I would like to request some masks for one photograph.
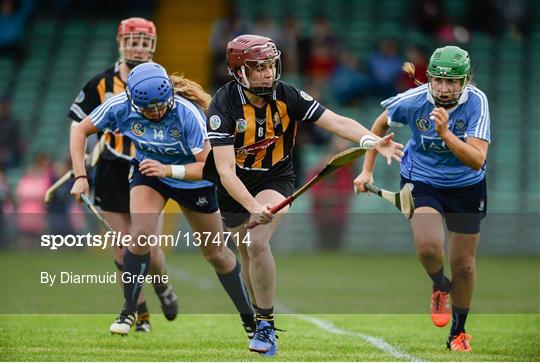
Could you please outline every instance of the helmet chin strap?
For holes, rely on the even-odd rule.
[[[241,65],[241,70],[242,78],[245,83],[245,84],[241,82],[238,80],[241,86],[248,91],[259,97],[261,97],[266,98],[270,96],[274,88],[274,86],[270,87],[252,87],[250,82],[249,81],[245,71],[245,67]],[[267,88],[269,92],[264,92]],[[276,81],[273,81],[273,86],[275,82]]]

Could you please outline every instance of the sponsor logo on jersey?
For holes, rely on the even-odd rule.
[[[174,127],[170,129],[170,136],[176,139],[179,139],[181,137],[181,133],[179,128],[175,127]]]
[[[247,123],[245,119],[238,119],[236,122],[236,132],[241,133],[245,131],[247,127]]]
[[[75,98],[75,103],[81,103],[83,102],[85,98],[85,94],[84,91],[81,90],[76,99]]]
[[[202,207],[208,204],[208,199],[207,201],[206,197],[202,196],[201,198],[200,196],[196,202],[196,205],[200,207]]]
[[[245,146],[236,150],[236,155],[243,154],[255,154],[268,148],[276,142],[279,138],[278,136],[274,136],[274,137],[262,140],[250,145]]]
[[[131,130],[133,133],[135,135],[139,137],[145,134],[146,128],[139,122],[134,122],[132,125]]]
[[[209,122],[210,128],[215,131],[216,130],[220,127],[221,123],[221,120],[219,116],[215,115],[214,115],[210,117]]]
[[[307,92],[301,91],[300,92],[301,97],[307,101],[313,101],[313,97],[306,93]]]
[[[428,130],[430,130],[429,129],[431,125],[430,121],[426,118],[420,118],[416,120],[416,125],[419,130],[424,132]]]

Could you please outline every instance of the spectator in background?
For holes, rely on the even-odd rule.
[[[249,33],[248,28],[238,16],[236,8],[232,2],[227,2],[226,14],[225,17],[219,20],[214,25],[210,37],[210,46],[212,57],[212,87],[215,91],[222,85],[228,82],[230,79],[227,68],[223,65],[226,63],[224,50],[229,40],[234,38],[239,35]]]
[[[43,198],[46,191],[51,184],[50,157],[45,154],[38,154],[33,162],[19,181],[16,189],[17,207],[17,227],[19,234],[18,239],[19,247],[24,248],[30,247],[39,243],[39,235],[45,232],[46,222],[46,207]]]
[[[69,182],[64,184],[55,192],[51,201],[47,204],[47,208],[49,223],[49,232],[52,234],[59,234],[63,235],[72,234],[75,232],[71,222],[70,212],[73,198],[70,194],[70,191],[73,183]],[[71,170],[71,162],[64,160],[55,162],[53,166],[53,180],[57,180]]]
[[[10,169],[9,168],[20,166],[21,158],[24,151],[24,147],[20,138],[19,126],[19,122],[11,117],[11,98],[8,96],[0,96],[0,129],[2,130],[0,133],[0,168]]]
[[[351,181],[354,177],[354,167],[352,164],[340,168],[311,188],[312,198],[311,214],[316,231],[318,248],[325,250],[337,250],[343,247],[344,240],[350,207],[350,201],[354,191],[351,187]],[[325,166],[328,159],[332,156],[346,149],[351,146],[349,141],[333,136],[330,151],[324,163],[316,166],[309,174],[309,178],[313,177]]]
[[[396,40],[392,38],[387,38],[378,44],[377,50],[369,55],[367,62],[372,88],[376,95],[383,98],[389,97],[397,92],[397,83],[401,76],[402,58],[399,53],[399,49]]]
[[[413,45],[406,50],[406,60],[412,63],[415,67],[415,73],[414,78],[422,83],[427,83],[427,74],[428,60],[427,55],[425,51],[421,46],[417,45]],[[408,89],[417,87],[413,80],[411,79],[409,75],[404,72],[402,74],[402,79],[400,87],[400,91],[404,91]]]
[[[274,40],[277,46],[281,48],[282,43],[283,39],[282,31],[278,28],[271,17],[265,14],[260,14],[254,17],[255,20],[252,31],[252,33],[258,35],[265,36]]]
[[[523,0],[517,0],[507,1],[498,0],[501,7],[501,11],[511,33],[515,39],[520,39],[524,36],[528,36],[529,24],[531,23],[529,14],[531,14],[529,7],[530,2]]]
[[[9,244],[11,231],[7,228],[13,223],[6,223],[13,217],[15,206],[15,202],[4,170],[0,166],[0,248],[5,248]]]
[[[501,32],[504,24],[501,12],[496,0],[471,0],[466,2],[467,8],[466,25],[474,31],[479,31],[486,32],[493,36],[498,36]]]
[[[19,65],[24,59],[24,46],[22,41],[25,25],[36,4],[34,0],[21,0],[17,1],[13,0],[2,0],[0,7],[0,54],[11,56]]]
[[[443,22],[444,12],[441,0],[417,0],[411,8],[410,18],[411,18],[415,27],[422,32],[428,35],[432,35],[436,33]]]
[[[330,92],[337,103],[344,105],[348,104],[352,101],[357,100],[362,93],[368,90],[369,86],[369,77],[361,73],[358,68],[358,60],[354,54],[347,50],[343,50],[339,55],[339,61],[330,79]]]
[[[337,39],[332,30],[328,18],[321,16],[317,16],[314,21],[312,38],[307,41],[307,59],[305,59],[305,64],[307,75],[314,81],[320,83],[326,82],[334,70],[337,64],[338,44]]]
[[[297,74],[300,70],[299,66],[300,58],[300,32],[297,19],[293,16],[287,16],[283,25],[282,55],[283,71],[287,74]],[[299,84],[294,86],[300,86]]]

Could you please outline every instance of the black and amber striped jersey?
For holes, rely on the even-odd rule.
[[[326,108],[305,92],[283,82],[278,83],[267,104],[262,110],[250,104],[241,87],[235,81],[231,81],[220,89],[214,97],[209,108],[207,125],[208,135],[212,146],[234,145],[237,169],[242,175],[244,171],[267,171],[272,170],[280,164],[279,169],[283,168],[282,161],[291,163],[291,153],[294,146],[298,121],[312,122],[317,121]]]
[[[97,107],[111,97],[125,90],[125,84],[122,80],[119,73],[119,63],[115,64],[94,77],[84,86],[71,106],[68,116],[73,121],[80,122],[87,116]],[[135,150],[134,146],[129,138],[124,136],[120,133],[107,131],[105,134],[105,140],[107,147],[101,158],[108,160],[123,161],[128,162],[135,154]],[[101,138],[101,132],[97,135]]]

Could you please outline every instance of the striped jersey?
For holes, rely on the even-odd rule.
[[[125,84],[122,80],[119,73],[119,63],[117,63],[92,78],[81,90],[71,106],[68,117],[77,122],[81,121],[97,107],[111,97],[125,91]],[[127,162],[135,155],[135,149],[129,138],[125,137],[114,129],[109,132],[105,133],[105,140],[107,148],[101,158],[108,160],[117,160]],[[101,137],[101,133],[97,136]]]
[[[231,81],[220,89],[213,98],[208,113],[207,130],[212,146],[234,145],[236,163],[238,172],[247,171],[269,171],[282,161],[291,162],[290,154],[294,146],[298,121],[312,122],[317,121],[326,109],[305,92],[279,81],[266,106],[261,109],[250,104],[241,87],[235,81]]]
[[[436,106],[426,84],[402,93],[381,102],[381,106],[388,110],[389,126],[396,126],[408,125],[412,131],[412,137],[406,145],[401,165],[401,175],[411,180],[423,182],[435,187],[444,188],[462,187],[477,183],[485,178],[486,163],[477,171],[462,163],[445,144],[435,130],[435,121],[430,120],[430,113]],[[469,136],[490,142],[490,120],[488,102],[486,95],[474,85],[467,85],[456,106],[449,110],[449,130],[463,141]]]
[[[197,161],[195,156],[204,149],[204,144],[207,139],[205,116],[203,110],[190,101],[178,95],[173,96],[175,101],[173,108],[166,117],[158,122],[151,121],[138,114],[132,106],[125,92],[112,97],[90,113],[91,122],[101,130],[111,129],[120,131],[125,137],[130,138],[136,148],[136,157],[138,161],[149,159],[156,160],[164,164],[175,165],[183,165]],[[210,182],[204,180],[198,181],[179,180],[172,178],[160,178],[160,180],[171,187],[183,189],[192,189],[211,186]]]

